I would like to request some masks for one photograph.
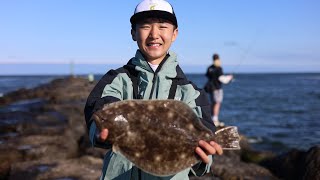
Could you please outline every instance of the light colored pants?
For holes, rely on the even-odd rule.
[[[223,90],[221,89],[216,89],[218,90],[213,90],[212,101],[214,103],[222,103],[223,99]]]

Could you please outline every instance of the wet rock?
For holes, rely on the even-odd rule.
[[[60,135],[53,135],[49,136],[39,135],[32,135],[24,137],[17,137],[13,139],[7,141],[5,145],[0,145],[1,149],[10,148],[14,148],[23,154],[23,158],[26,162],[28,160],[45,159],[63,159],[77,157],[78,155],[78,146],[76,141],[72,139],[68,139],[66,136]]]
[[[35,180],[62,179],[67,180],[94,180],[99,179],[102,163],[102,159],[89,156],[84,156],[76,159],[58,160],[47,160],[29,161],[21,163],[15,163],[12,167],[11,175],[9,179],[10,180],[30,179]]]
[[[293,180],[297,179],[320,179],[320,146],[311,147],[307,152],[295,149],[271,159],[265,161],[261,163],[261,164],[269,169],[276,175],[281,178]]]
[[[265,179],[277,179],[269,170],[256,164],[252,163],[246,163],[235,158],[229,157],[225,155],[221,155],[223,156],[215,156],[214,163],[212,167],[212,170],[213,174],[224,179],[260,179],[258,178]]]
[[[305,163],[305,172],[303,178],[306,179],[320,179],[320,146],[316,146],[311,148],[310,148],[308,152],[305,154],[307,154],[305,158],[304,165]]]
[[[90,83],[87,79],[83,78],[78,78],[69,77],[65,78],[56,79],[47,84],[42,85],[38,87],[31,89],[20,89],[16,91],[11,92],[0,98],[0,106],[8,104],[17,101],[33,99],[38,98],[49,101],[52,103],[58,103],[74,101],[77,102],[85,101],[90,92],[95,84],[96,83]]]
[[[9,175],[10,171],[11,165],[17,162],[19,162],[23,161],[23,154],[18,150],[9,148],[5,149],[0,148],[0,179],[7,179]]]

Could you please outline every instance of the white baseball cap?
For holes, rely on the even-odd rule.
[[[144,0],[138,4],[135,9],[134,13],[130,19],[130,21],[132,25],[136,24],[139,20],[149,18],[155,17],[162,18],[168,20],[174,24],[174,25],[178,26],[176,17],[172,6],[171,5],[171,4],[164,0]]]

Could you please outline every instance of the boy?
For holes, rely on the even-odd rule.
[[[108,130],[105,129],[100,132],[90,118],[95,111],[102,108],[106,104],[127,99],[174,99],[182,101],[188,104],[200,118],[203,124],[214,131],[214,126],[210,118],[210,105],[206,97],[205,93],[199,91],[186,77],[178,65],[177,58],[173,52],[169,52],[170,45],[176,40],[178,33],[178,27],[177,20],[172,7],[169,3],[163,0],[145,0],[138,4],[133,15],[130,20],[132,27],[131,31],[132,39],[137,42],[139,48],[133,58],[123,67],[116,70],[111,70],[105,75],[101,79],[89,95],[85,109],[86,122],[89,130],[90,139],[94,145],[99,147],[110,148],[112,145],[107,142]],[[104,162],[101,179],[189,179],[188,176],[190,169],[196,176],[201,176],[210,170],[213,154],[222,154],[222,149],[218,144],[212,141],[208,143],[201,140],[195,151],[201,158],[202,162],[173,176],[165,177],[157,177],[142,171],[124,157],[109,150],[105,157]]]

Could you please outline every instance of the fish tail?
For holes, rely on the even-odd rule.
[[[222,128],[215,132],[215,136],[214,140],[225,150],[236,150],[240,149],[240,137],[238,132],[238,128],[235,126],[227,126],[229,127]]]

